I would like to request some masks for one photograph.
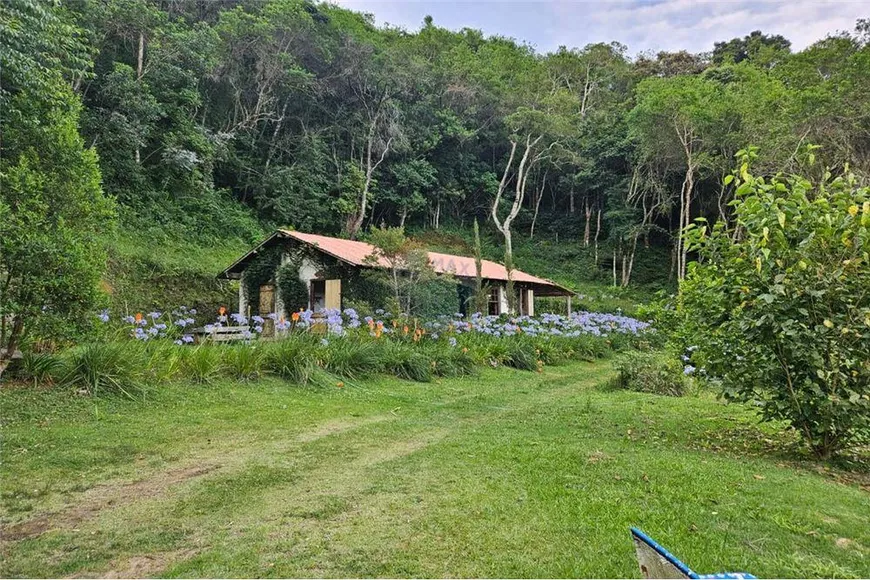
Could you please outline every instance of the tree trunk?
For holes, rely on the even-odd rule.
[[[693,189],[694,179],[694,169],[691,165],[687,173],[687,178],[684,196],[685,213],[680,236],[682,240],[681,244],[680,267],[680,280],[685,279],[687,262],[687,252],[685,240],[683,234],[686,228],[691,222],[691,194]]]
[[[144,66],[144,52],[145,48],[144,33],[140,31],[138,41],[137,69],[137,81],[142,79],[143,74]]]
[[[138,41],[137,68],[137,82],[141,81],[144,69],[144,50],[145,48],[144,33],[140,31]],[[141,155],[138,141],[135,150],[135,161],[137,165],[141,163]]]
[[[373,173],[384,160],[390,148],[392,142],[392,138],[388,139],[378,160],[373,162],[373,148],[376,135],[375,134],[378,119],[376,118],[371,123],[367,139],[366,147],[365,166],[365,181],[360,196],[358,212],[348,222],[348,234],[351,239],[355,239],[361,229],[366,212],[370,188],[373,177]]]
[[[408,213],[408,209],[407,207],[403,207],[400,215],[399,228],[404,228],[406,220]]]
[[[592,207],[587,197],[584,200],[585,224],[583,243],[584,241],[584,247],[589,247],[590,243],[591,229],[591,217],[593,212]]]
[[[9,336],[8,342],[5,343],[5,350],[0,350],[0,379],[8,367],[16,351],[23,332],[23,318],[20,316],[16,316],[13,322]]]
[[[569,213],[573,215],[575,212],[575,194],[573,184],[569,194]]]
[[[623,256],[623,265],[622,286],[626,287],[629,285],[636,253],[637,245],[639,234],[634,233],[631,250],[627,262],[625,256]]]
[[[534,212],[530,230],[530,239],[534,239],[534,234],[536,222],[538,216],[540,205],[543,195],[547,177],[547,172],[545,172],[543,177],[541,186],[537,196],[537,199],[534,208]]]
[[[596,229],[594,239],[594,262],[597,267],[598,264],[598,243],[601,227],[601,215],[602,211],[599,205],[597,212]]]
[[[612,272],[612,283],[613,287],[617,287],[617,251],[614,247],[613,253]]]

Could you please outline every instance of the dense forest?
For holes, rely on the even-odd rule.
[[[171,235],[205,245],[229,238],[251,241],[274,225],[356,238],[371,225],[401,225],[412,231],[469,228],[476,217],[502,257],[510,258],[514,237],[557,239],[585,249],[609,282],[628,287],[639,250],[657,248],[662,279],[678,280],[686,274],[686,252],[678,232],[697,217],[729,221],[734,187],[726,183],[738,151],[751,147],[755,173],[793,172],[815,157],[815,171],[851,169],[863,180],[870,174],[870,21],[860,20],[853,31],[836,33],[797,53],[785,37],[760,33],[715,43],[712,52],[637,54],[619,43],[579,45],[543,55],[515,39],[485,36],[477,30],[446,30],[427,16],[418,32],[375,26],[373,17],[328,4],[296,0],[71,0],[63,3],[15,0],[0,8],[2,78],[4,206],[15,207],[12,183],[25,153],[38,148],[34,128],[52,116],[68,146],[66,151],[38,155],[55,179],[69,171],[95,194],[87,211],[107,231],[113,223],[131,236]],[[104,200],[94,191],[100,179]]]

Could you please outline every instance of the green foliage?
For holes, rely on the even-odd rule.
[[[392,300],[394,307],[390,309],[407,317],[416,316],[426,313],[444,314],[445,310],[439,310],[444,304],[447,285],[443,283],[444,276],[438,277],[430,264],[428,254],[424,249],[405,236],[404,228],[371,228],[368,235],[369,241],[374,247],[374,251],[367,259],[372,265],[380,263],[386,266],[386,272],[376,272],[370,276],[381,278],[392,290]],[[454,283],[453,288],[453,302],[455,310],[456,296]],[[443,281],[440,285],[436,280]]]
[[[431,320],[446,313],[454,313],[457,309],[459,284],[449,276],[434,276],[429,280],[418,281],[409,291],[412,308],[409,315],[425,320]]]
[[[64,360],[58,355],[51,353],[39,353],[30,351],[24,353],[18,371],[18,375],[25,380],[32,380],[35,385],[49,385],[53,383],[61,377],[64,366]]]
[[[61,382],[62,386],[82,389],[94,396],[121,394],[133,398],[142,388],[146,361],[140,344],[129,342],[89,343],[73,349],[66,355],[65,368]]]
[[[301,309],[306,309],[309,304],[309,292],[307,284],[299,279],[299,260],[291,260],[279,267],[275,275],[278,291],[287,313],[297,312]],[[247,281],[247,273],[245,277]]]
[[[104,242],[109,248],[108,264],[102,280],[104,289],[109,293],[109,303],[113,313],[134,314],[138,311],[163,310],[169,305],[183,305],[197,309],[208,322],[222,305],[228,307],[236,302],[237,290],[232,283],[216,279],[216,275],[248,248],[248,241],[232,238],[205,242],[172,235],[155,235],[120,229],[117,235],[104,237]]]
[[[476,217],[473,224],[474,240],[475,278],[475,283],[473,293],[471,297],[471,312],[488,313],[488,304],[490,292],[490,285],[483,283],[482,272],[482,266],[483,254],[479,226]]]
[[[4,117],[18,121],[25,120],[28,114],[19,112],[12,96],[24,94],[51,105],[56,102],[62,106],[68,101],[61,87],[64,81],[75,80],[80,82],[91,66],[83,31],[65,19],[58,3],[33,0],[8,0],[0,4],[0,37],[4,38],[0,46],[0,67],[3,77],[3,82],[0,88],[0,105],[4,112]]]
[[[522,370],[531,371],[540,370],[541,364],[538,358],[538,352],[530,342],[520,339],[506,340],[506,350],[503,359],[503,363],[508,366]]]
[[[475,361],[472,355],[465,349],[453,347],[440,341],[425,347],[425,354],[431,361],[432,372],[437,376],[442,377],[449,377],[466,376],[475,374],[477,370]]]
[[[0,318],[4,321],[0,333],[0,345],[13,351],[25,332],[31,332],[32,338],[69,337],[88,323],[87,314],[98,302],[98,281],[106,261],[99,234],[113,228],[114,206],[102,193],[96,155],[92,149],[86,150],[77,130],[78,105],[70,90],[61,86],[56,89],[56,98],[64,100],[63,104],[45,104],[21,92],[10,100],[25,120],[10,124],[8,117],[3,116],[4,153],[0,163]],[[0,374],[6,363],[0,360]]]
[[[352,338],[336,337],[328,339],[328,346],[325,350],[322,363],[324,369],[336,375],[349,379],[361,379],[381,371],[384,365],[384,351],[380,343]]]
[[[678,359],[670,353],[650,352],[632,352],[617,359],[615,367],[619,374],[612,382],[617,388],[640,392],[671,396],[682,396],[687,393],[689,379],[683,374],[683,367]]]
[[[207,384],[214,382],[219,376],[223,370],[225,353],[221,347],[207,344],[202,344],[183,351],[181,362],[181,371],[184,376],[196,383]],[[238,370],[237,366],[234,370]]]
[[[682,289],[682,306],[685,317],[684,340],[698,348],[692,360],[722,381],[726,398],[757,403],[764,420],[786,419],[821,458],[850,445],[867,441],[870,434],[870,307],[870,195],[850,174],[815,181],[795,175],[766,179],[750,175],[747,167],[755,151],[743,151],[741,167],[728,180],[738,187],[734,204],[735,226],[719,222],[711,229],[701,223],[688,232],[692,248],[699,257]]]
[[[260,290],[261,286],[270,283],[275,283],[281,264],[284,249],[280,245],[261,249],[246,268],[240,284],[253,314],[258,314]],[[293,285],[287,275],[293,273],[288,271],[281,271],[284,275],[283,281],[287,284],[292,297]],[[277,292],[282,293],[280,287]],[[307,297],[305,303],[307,307]]]
[[[279,377],[299,385],[309,385],[323,378],[323,372],[317,365],[318,358],[314,342],[308,336],[292,335],[291,336],[265,345],[263,359],[263,369]]]
[[[384,367],[387,372],[399,378],[420,382],[431,382],[434,368],[437,367],[429,357],[411,344],[393,341],[384,341],[382,347],[384,354]]]
[[[237,380],[244,381],[257,380],[262,374],[264,355],[263,348],[259,346],[239,345],[226,347],[222,354],[224,370],[233,378]]]

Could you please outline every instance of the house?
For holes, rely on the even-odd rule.
[[[358,299],[366,283],[363,273],[374,268],[385,268],[389,265],[382,259],[374,260],[374,247],[368,243],[288,230],[277,230],[221,272],[219,278],[240,280],[239,297],[239,312],[264,316],[274,313],[281,317],[300,308],[309,308],[315,312],[325,309],[342,309],[345,305]],[[450,276],[457,284],[457,309],[465,313],[468,297],[472,295],[476,274],[475,258],[428,251],[429,262],[436,273]],[[549,280],[537,277],[515,269],[512,274],[520,314],[533,315],[535,297],[566,297],[569,302],[574,292]],[[506,288],[509,273],[503,265],[483,259],[481,276],[490,289],[489,314],[502,314],[508,311]]]

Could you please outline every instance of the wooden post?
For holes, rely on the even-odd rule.
[[[570,316],[571,312],[571,297],[569,294],[566,298],[567,310],[567,315]]]

